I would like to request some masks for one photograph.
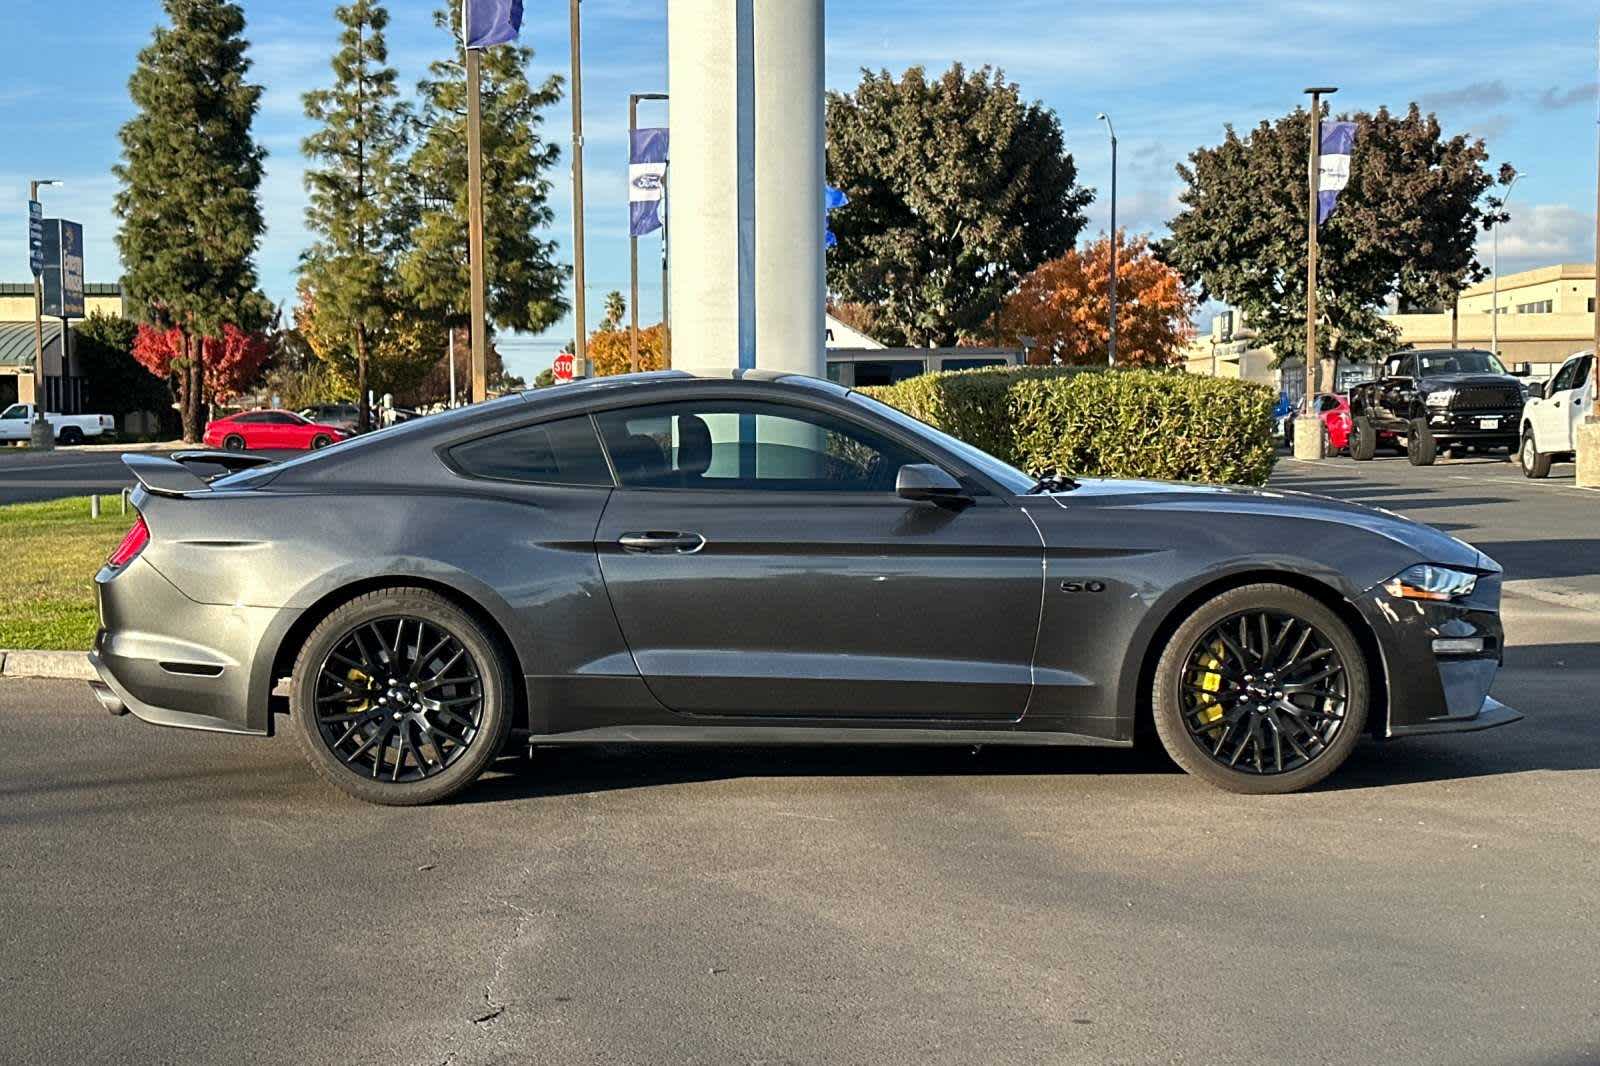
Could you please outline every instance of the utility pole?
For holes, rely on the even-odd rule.
[[[1576,469],[1575,484],[1581,487],[1600,487],[1600,243],[1596,243],[1596,277],[1594,295],[1594,330],[1588,401],[1589,409],[1586,418],[1574,428]],[[1597,182],[1596,197],[1597,211],[1600,211],[1600,93],[1597,93],[1596,129],[1597,145]],[[1600,242],[1600,217],[1596,219],[1596,240]]]
[[[34,385],[34,419],[30,429],[30,448],[47,452],[54,448],[54,436],[45,418],[45,370],[42,319],[42,275],[36,267],[34,275],[35,346]],[[42,223],[42,211],[39,205],[39,189],[44,186],[60,185],[61,181],[54,179],[30,180],[30,227]],[[63,335],[63,358],[65,340]]]
[[[1506,187],[1504,195],[1500,199],[1499,207],[1492,228],[1492,249],[1493,301],[1491,313],[1491,326],[1492,332],[1491,351],[1498,357],[1498,323],[1500,316],[1500,309],[1498,300],[1499,292],[1498,250],[1499,240],[1500,216],[1516,184],[1524,175],[1519,173],[1514,175]]]
[[[1320,368],[1316,341],[1318,250],[1318,192],[1320,165],[1321,114],[1321,97],[1338,91],[1333,87],[1314,87],[1303,90],[1311,96],[1309,129],[1310,141],[1308,160],[1308,246],[1306,314],[1305,377],[1304,412],[1296,419],[1294,455],[1299,459],[1323,459],[1322,423],[1315,410],[1315,397],[1318,391],[1318,375]]]
[[[639,287],[638,238],[630,232],[630,370],[637,372],[640,368],[638,321]],[[660,92],[629,93],[629,119],[630,145],[638,128],[638,105],[641,100],[667,100],[667,94]],[[665,255],[663,254],[663,279],[665,283]],[[665,328],[665,315],[663,321],[663,333]],[[662,294],[665,301],[665,288]]]
[[[570,0],[569,12],[571,63],[572,159],[574,249],[574,309],[575,323],[574,378],[586,377],[588,373],[586,322],[583,145],[580,9],[581,0]]]
[[[470,291],[471,403],[482,403],[487,397],[486,349],[487,319],[486,311],[482,185],[480,73],[480,49],[468,48],[466,54],[468,113],[469,257]]]
[[[1098,114],[1098,119],[1106,124],[1110,136],[1111,156],[1109,314],[1109,335],[1108,366],[1114,368],[1116,364],[1117,320],[1117,301],[1118,295],[1117,272],[1118,239],[1117,220],[1117,156],[1118,142],[1112,121],[1104,112]]]

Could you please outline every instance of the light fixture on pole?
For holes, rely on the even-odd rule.
[[[1097,115],[1098,120],[1104,122],[1110,135],[1111,157],[1109,314],[1108,367],[1116,367],[1116,358],[1118,289],[1117,272],[1118,233],[1117,228],[1117,154],[1118,142],[1112,121],[1108,115],[1102,112]]]
[[[40,187],[61,185],[61,181],[54,179],[38,179],[30,181],[29,209],[30,241],[30,264],[34,279],[35,341],[34,390],[34,409],[35,417],[30,430],[30,447],[39,450],[51,450],[54,445],[53,433],[45,419],[45,401],[44,350],[42,324],[43,293],[42,282],[43,221],[39,193]],[[65,352],[65,343],[63,335],[63,356]]]
[[[1492,262],[1491,271],[1493,279],[1493,300],[1491,312],[1491,321],[1492,334],[1491,351],[1498,357],[1498,323],[1500,315],[1499,299],[1498,240],[1500,224],[1500,216],[1517,182],[1526,175],[1517,173],[1506,186],[1504,194],[1500,198],[1492,231]]]

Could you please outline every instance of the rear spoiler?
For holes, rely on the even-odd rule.
[[[209,481],[191,468],[189,464],[222,467],[227,474],[268,464],[275,461],[266,457],[225,451],[203,450],[185,450],[166,456],[137,453],[124,453],[121,459],[143,487],[152,494],[174,497],[210,490]]]

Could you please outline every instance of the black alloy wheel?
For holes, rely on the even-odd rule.
[[[411,782],[440,773],[466,752],[480,732],[483,708],[482,679],[475,662],[457,637],[419,617],[398,616],[366,622],[349,632],[324,658],[316,680],[317,725],[322,739],[350,770],[377,780]]]
[[[247,447],[244,439],[241,435],[235,434],[230,434],[223,440],[223,449],[230,451],[244,451]]]
[[[319,450],[328,446],[332,443],[331,438],[325,434],[319,434],[314,436],[311,442],[311,448],[314,450]]]
[[[295,666],[291,702],[293,723],[307,757],[323,777],[342,790],[368,802],[403,805],[437,801],[468,785],[500,753],[510,729],[512,689],[499,645],[470,614],[430,589],[386,589],[360,596],[338,608],[315,629],[302,648]]]
[[[1414,466],[1432,466],[1437,458],[1437,442],[1425,418],[1416,418],[1411,421],[1407,438],[1407,453],[1410,464]]]
[[[1227,592],[1199,608],[1175,633],[1158,666],[1155,705],[1156,727],[1168,752],[1186,770],[1230,790],[1253,793],[1289,792],[1323,779],[1344,760],[1364,729],[1367,706],[1366,663],[1350,629],[1324,604],[1303,592],[1280,585],[1255,585]]]

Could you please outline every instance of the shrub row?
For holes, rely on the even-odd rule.
[[[1030,472],[1058,471],[1081,475],[1246,484],[1264,484],[1275,461],[1272,412],[1276,396],[1262,385],[1168,371],[1067,368],[1012,368],[936,373],[862,391]]]

